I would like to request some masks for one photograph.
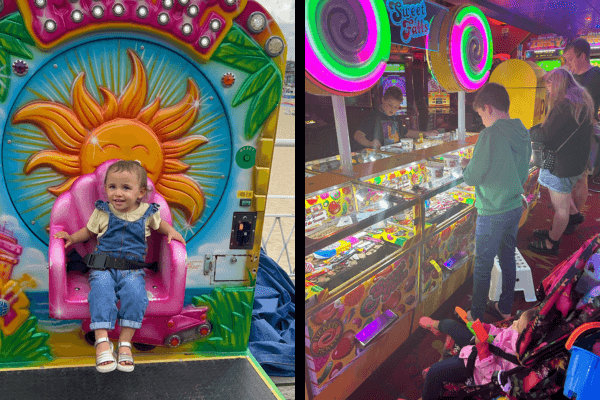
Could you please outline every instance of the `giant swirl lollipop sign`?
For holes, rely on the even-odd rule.
[[[326,95],[355,96],[368,90],[377,82],[384,72],[390,53],[391,41],[389,20],[384,1],[379,0],[305,0],[305,90],[313,94]]]
[[[441,24],[433,24],[439,32],[432,31],[429,37],[436,37],[439,33],[439,52],[428,51],[427,54],[431,69],[437,81],[449,92],[456,92],[460,91],[473,92],[483,86],[489,77],[493,52],[491,30],[486,18],[482,12],[475,6],[465,5],[453,9],[444,16]],[[443,17],[439,14],[436,18]]]

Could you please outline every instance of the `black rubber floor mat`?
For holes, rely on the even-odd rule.
[[[128,373],[116,370],[109,373],[98,373],[94,367],[58,368],[12,371],[0,371],[1,388],[0,393],[1,400],[68,400],[72,399],[149,400],[265,400],[277,398],[252,365],[250,360],[245,358],[196,360],[189,361],[136,364],[134,372]]]

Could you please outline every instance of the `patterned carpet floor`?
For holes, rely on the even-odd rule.
[[[435,336],[425,329],[419,328],[347,399],[352,400],[395,400],[399,398],[410,400],[420,399],[423,383],[422,370],[439,360],[442,352],[445,335]],[[534,240],[533,231],[537,229],[551,229],[553,211],[548,192],[545,188],[541,188],[541,196],[536,206],[531,212],[525,225],[519,229],[517,247],[531,269],[535,288],[556,265],[576,251],[585,241],[600,231],[600,193],[590,192],[582,213],[585,215],[585,220],[572,235],[562,237],[558,256],[539,255],[528,250],[528,243]],[[472,278],[470,278],[432,315],[434,319],[452,318],[458,320],[454,313],[454,307],[459,306],[465,309],[470,309],[472,293]],[[515,295],[513,311],[529,309],[534,303],[527,303],[519,290]],[[589,189],[600,191],[600,185],[589,179]],[[487,313],[482,321],[490,323],[497,321]],[[559,393],[552,398],[567,399]],[[600,177],[595,179],[600,183]]]

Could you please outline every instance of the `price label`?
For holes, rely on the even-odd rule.
[[[439,273],[441,273],[441,268],[435,260],[431,260],[430,262]]]

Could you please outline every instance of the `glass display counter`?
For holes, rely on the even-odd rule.
[[[311,161],[305,163],[305,169],[311,171],[321,172],[336,171],[341,169],[341,165],[340,154],[335,156]],[[390,153],[381,152],[371,149],[364,149],[359,152],[355,152],[351,153],[352,161],[353,164],[362,164],[371,162],[389,157],[394,154]]]
[[[434,137],[424,138],[422,141],[417,139],[409,138],[402,138],[399,143],[391,144],[393,145],[382,146],[380,150],[384,152],[392,153],[396,154],[401,153],[408,153],[412,152],[416,150],[424,149],[432,147],[441,145],[449,141],[451,137],[450,134],[441,134]]]
[[[384,187],[400,190],[417,195],[422,204],[423,241],[420,246],[419,297],[419,312],[428,316],[467,279],[473,264],[476,214],[474,188],[466,185],[463,180],[460,158],[472,156],[474,146],[465,144],[461,147],[455,144],[451,150],[440,154],[435,154],[432,149],[427,149],[431,157],[407,163],[391,169],[360,177],[361,181]]]
[[[322,398],[334,398],[333,393],[354,391],[409,335],[411,324],[399,321],[411,321],[418,298],[418,268],[422,218],[419,197],[413,194],[354,181],[316,190],[305,195],[305,353],[307,373],[307,387],[313,395]],[[387,322],[379,324],[385,317]],[[351,378],[340,379],[344,375]]]

